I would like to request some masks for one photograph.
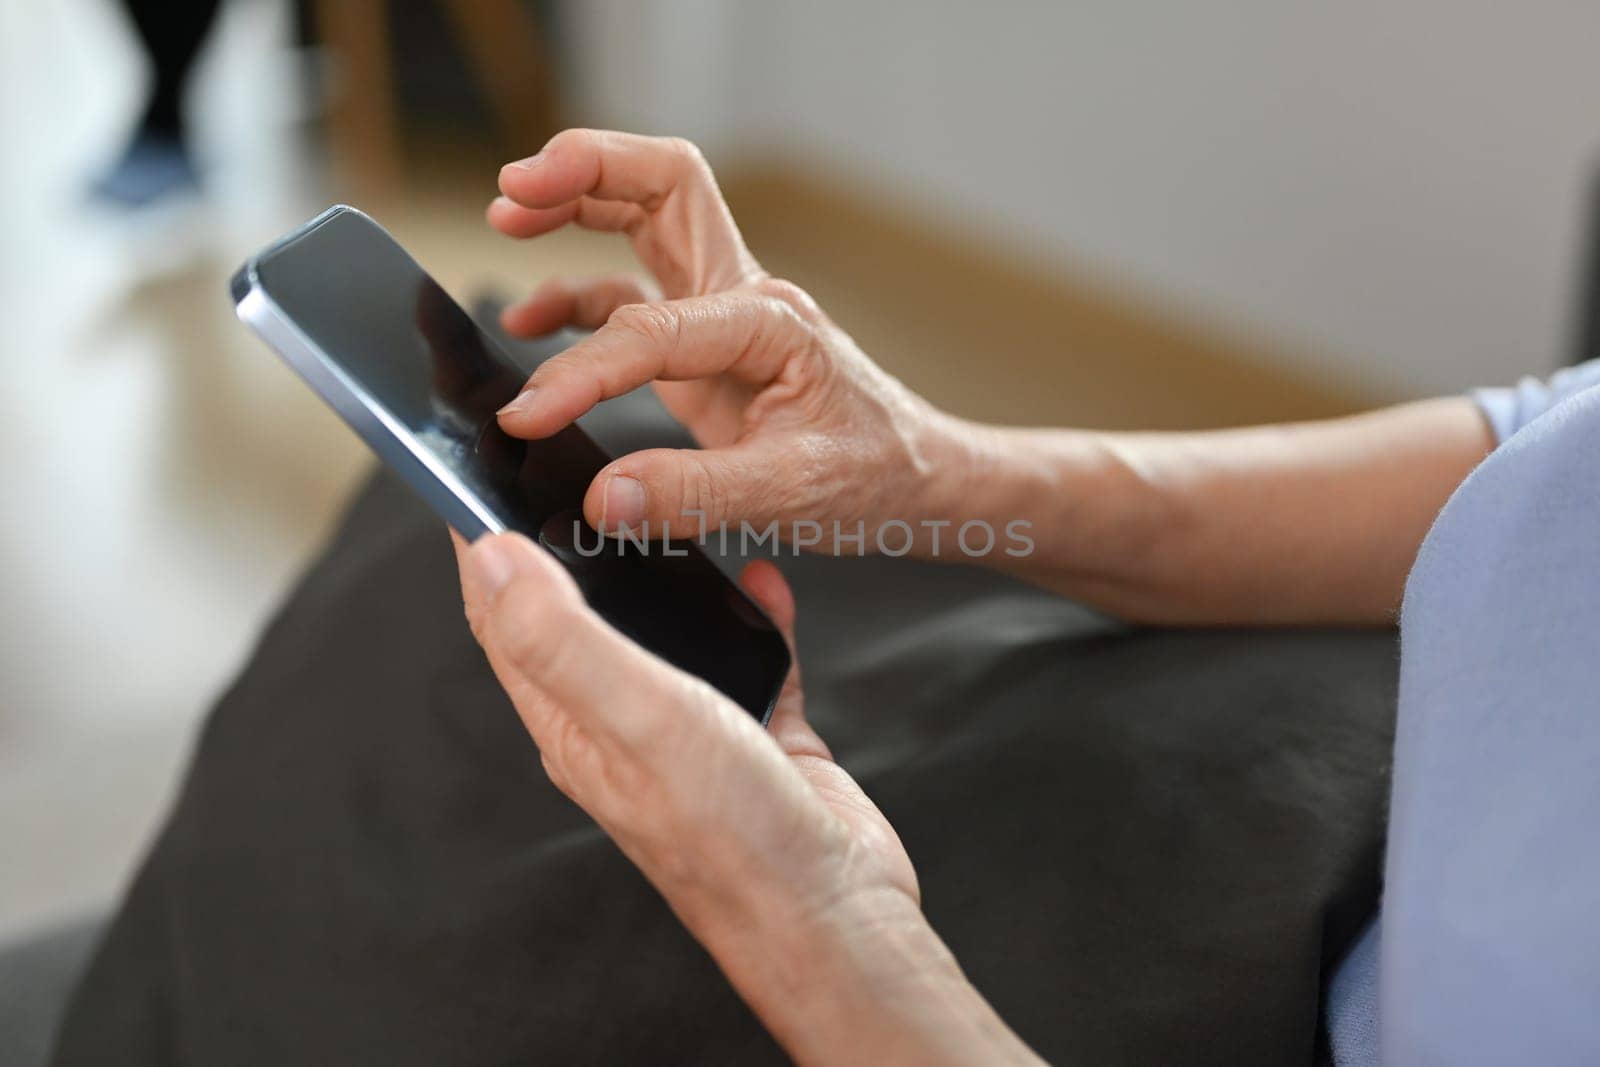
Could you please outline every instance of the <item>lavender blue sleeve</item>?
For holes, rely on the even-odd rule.
[[[1435,523],[1407,585],[1402,623],[1402,676],[1384,909],[1333,973],[1324,1010],[1337,1067],[1419,1063],[1600,1063],[1600,1027],[1592,1007],[1600,996],[1600,940],[1590,916],[1600,912],[1600,861],[1594,861],[1600,799],[1593,774],[1578,770],[1600,761],[1599,679],[1591,649],[1600,627],[1600,578],[1591,544],[1600,520],[1600,479],[1591,462],[1600,441],[1600,381],[1600,359],[1510,387],[1473,392],[1502,447],[1467,480]]]
[[[1485,414],[1499,442],[1504,442],[1516,432],[1564,400],[1600,383],[1600,358],[1561,370],[1547,380],[1525,377],[1516,386],[1475,390],[1471,395]]]
[[[1401,612],[1402,660],[1378,980],[1379,1055],[1383,1064],[1600,1064],[1600,784],[1600,663],[1593,652],[1600,627],[1600,567],[1594,533],[1600,526],[1600,389],[1576,389],[1519,428],[1466,480],[1439,515],[1414,564]]]

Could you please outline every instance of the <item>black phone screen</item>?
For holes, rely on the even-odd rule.
[[[576,425],[537,442],[514,438],[500,430],[495,412],[519,392],[524,375],[471,318],[380,226],[349,209],[333,211],[254,260],[254,282],[309,343],[310,356],[336,374],[311,382],[432,505],[470,537],[487,527],[476,516],[490,515],[501,526],[536,539],[574,575],[592,607],[623,633],[678,666],[705,679],[764,721],[789,666],[788,649],[765,615],[691,543],[642,543],[602,538],[581,522],[581,504],[589,484],[611,458]],[[361,419],[352,417],[352,404],[363,408]]]

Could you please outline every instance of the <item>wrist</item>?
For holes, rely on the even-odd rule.
[[[966,523],[982,523],[995,533],[997,547],[982,562],[1015,562],[1017,558],[1003,553],[1006,527],[1022,522],[1035,541],[1042,534],[1055,541],[1064,501],[1085,495],[1082,483],[1087,482],[1086,436],[1064,431],[1030,431],[984,424],[937,412],[929,422],[927,454],[930,460],[917,505],[920,519],[950,529],[945,541],[952,542]]]
[[[919,422],[916,440],[913,492],[905,517],[921,527],[917,545],[918,556],[946,556],[960,526],[975,519],[992,523],[993,511],[982,503],[992,491],[992,479],[999,473],[1003,451],[999,441],[1000,429],[930,408]],[[944,536],[936,540],[925,535],[931,529],[945,530]]]
[[[993,426],[951,419],[955,425],[941,433],[946,446],[941,476],[930,483],[929,511],[958,529],[965,523],[980,520],[996,533],[996,549],[979,561],[1096,602],[1115,602],[1122,585],[1139,580],[1171,531],[1181,526],[1181,517],[1144,460],[1145,450],[1138,436],[1074,430],[1044,430]]]
[[[755,952],[743,968],[724,967],[746,1001],[798,1063],[908,1064],[1037,1062],[971,984],[912,898],[894,889],[881,889],[841,899],[824,911],[802,920],[780,919],[771,928],[749,931]]]

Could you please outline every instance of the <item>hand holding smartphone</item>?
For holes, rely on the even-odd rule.
[[[582,524],[582,501],[592,479],[612,459],[576,425],[541,440],[521,440],[502,432],[495,414],[523,385],[515,364],[393,238],[368,216],[350,207],[336,205],[251,258],[234,276],[231,288],[239,317],[272,346],[441,517],[470,541],[487,532],[518,531],[539,543],[571,573],[591,606],[616,629],[679,668],[701,677],[765,723],[789,669],[789,651],[780,635],[759,609],[691,543],[648,546],[600,536]]]

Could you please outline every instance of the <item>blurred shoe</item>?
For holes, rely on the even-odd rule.
[[[140,132],[111,170],[93,185],[92,192],[97,199],[111,206],[127,210],[140,210],[170,199],[195,193],[198,189],[197,175],[183,140],[170,134]]]

